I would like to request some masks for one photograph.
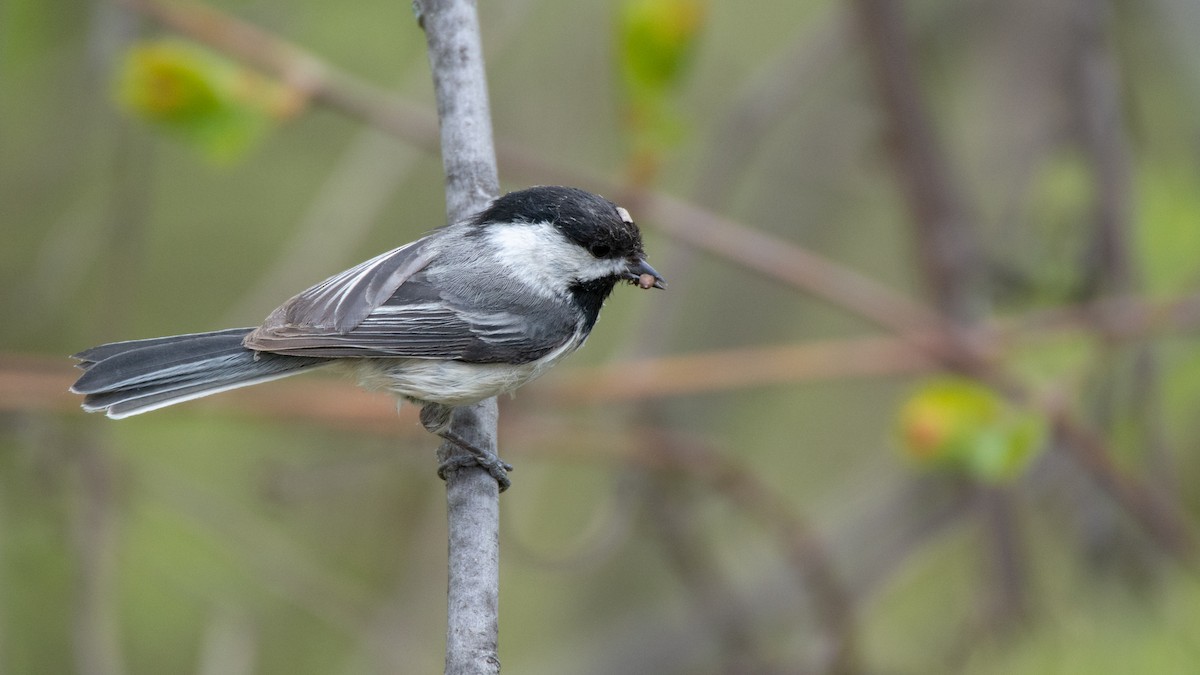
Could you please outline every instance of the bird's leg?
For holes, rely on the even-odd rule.
[[[422,425],[430,432],[466,450],[471,456],[458,455],[449,457],[439,465],[437,473],[445,481],[447,472],[466,466],[476,465],[485,469],[497,482],[502,493],[512,484],[506,473],[513,470],[513,466],[502,460],[494,453],[480,448],[449,428],[454,407],[436,403],[425,403],[421,409],[419,416]]]

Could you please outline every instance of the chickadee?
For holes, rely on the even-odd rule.
[[[332,364],[347,364],[364,388],[386,391],[421,406],[421,422],[431,432],[465,448],[506,487],[508,465],[457,436],[449,428],[452,409],[513,390],[535,378],[582,345],[597,320],[601,306],[619,280],[645,288],[665,288],[665,280],[646,261],[640,232],[625,209],[587,191],[565,187],[535,187],[501,196],[480,213],[348,269],[291,298],[268,316],[262,326],[105,344],[73,355],[84,372],[70,389],[85,396],[82,409],[122,418],[227,390],[273,380]]]

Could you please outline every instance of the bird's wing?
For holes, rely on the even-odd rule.
[[[454,297],[431,281],[425,270],[432,260],[421,240],[384,254],[322,282],[285,303],[244,340],[245,347],[260,351],[299,356],[328,357],[396,357],[450,359],[482,363],[522,363],[534,360],[564,344],[575,332],[575,323],[568,307],[548,307],[514,289],[495,288],[495,284],[470,293],[461,291]],[[538,316],[535,329],[528,319],[530,315]],[[474,303],[462,300],[463,295],[477,299]]]
[[[357,326],[374,310],[385,302],[407,279],[427,266],[432,259],[426,237],[382,254],[331,277],[292,298],[270,315],[262,327],[267,330],[283,326],[347,332]]]

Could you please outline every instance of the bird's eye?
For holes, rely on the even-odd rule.
[[[603,258],[608,256],[611,252],[610,246],[600,243],[590,245],[589,250],[592,255],[598,258]]]

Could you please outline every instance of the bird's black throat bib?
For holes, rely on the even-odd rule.
[[[569,289],[571,300],[582,313],[584,318],[583,329],[584,334],[590,331],[596,322],[601,308],[619,280],[615,276],[587,281],[579,281],[572,284]]]

